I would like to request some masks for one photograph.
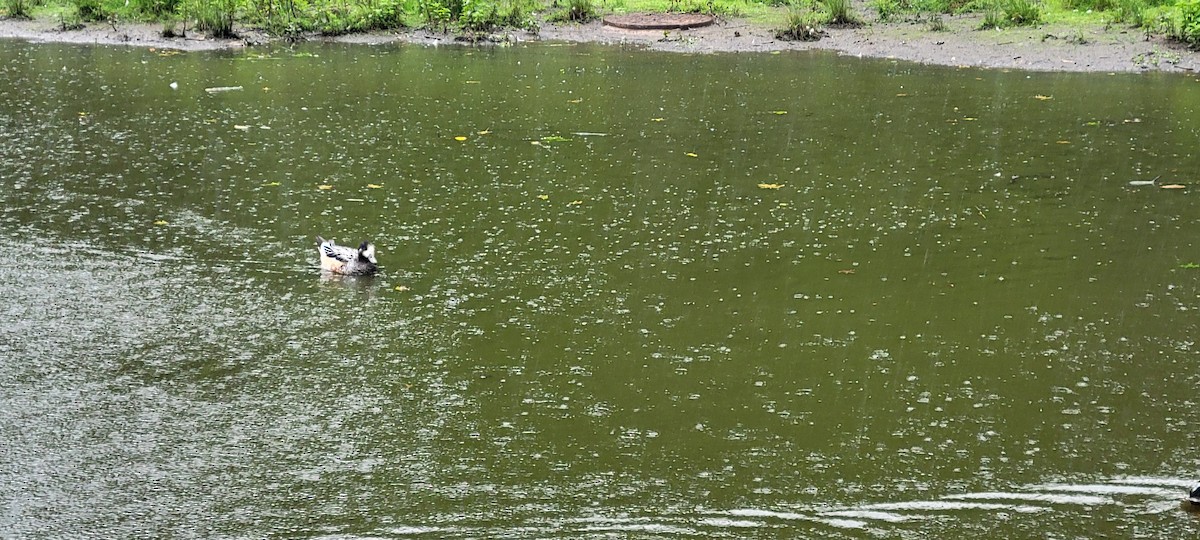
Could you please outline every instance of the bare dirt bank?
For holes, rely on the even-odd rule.
[[[513,41],[557,41],[616,44],[679,52],[760,52],[817,49],[836,51],[846,55],[904,60],[930,64],[1044,71],[1127,72],[1158,71],[1186,73],[1200,71],[1200,53],[1157,38],[1146,38],[1140,31],[1046,25],[1034,28],[980,31],[978,16],[967,15],[946,18],[948,31],[932,32],[923,24],[902,23],[874,24],[860,28],[828,29],[825,38],[815,42],[792,42],[777,40],[772,29],[735,19],[700,28],[678,31],[620,29],[595,22],[586,24],[544,25],[537,34],[514,31],[500,37]],[[239,48],[269,42],[272,38],[251,30],[241,31],[241,39],[215,40],[192,34],[185,38],[162,38],[159,26],[144,24],[92,24],[81,30],[62,31],[51,21],[0,20],[0,38],[88,44],[113,44],[191,50],[207,50]],[[422,31],[407,31],[311,39],[376,44],[403,42],[422,44],[454,44],[453,36]]]

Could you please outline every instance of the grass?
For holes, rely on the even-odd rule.
[[[4,0],[5,11],[8,17],[20,19],[28,19],[32,18],[30,11],[31,6],[29,0]]]
[[[787,39],[817,39],[825,26],[855,26],[866,23],[864,15],[855,9],[864,5],[872,12],[866,16],[879,21],[929,21],[928,31],[944,31],[949,27],[940,17],[966,12],[982,13],[984,29],[1059,22],[1078,27],[1129,25],[1200,47],[1200,0],[0,0],[0,15],[11,17],[43,17],[73,28],[83,21],[136,21],[163,24],[164,34],[175,34],[175,27],[222,37],[234,36],[235,27],[253,27],[275,35],[301,37],[307,33],[338,34],[417,27],[474,35],[512,27],[536,32],[540,19],[555,22],[587,22],[607,13],[648,12],[701,12],[729,18],[743,18],[752,24],[773,28]]]
[[[778,39],[790,41],[816,41],[822,37],[821,24],[825,17],[810,6],[793,5],[788,8],[785,24],[775,34]]]
[[[851,0],[822,0],[825,16],[825,22],[830,25],[855,27],[862,25],[862,20],[854,10],[852,5]]]

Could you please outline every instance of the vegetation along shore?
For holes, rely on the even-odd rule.
[[[937,64],[1038,70],[1119,72],[1148,70],[1194,72],[1200,68],[1200,0],[0,0],[0,37],[79,43],[121,43],[195,50],[238,47],[273,41],[330,40],[367,43],[403,41],[434,44],[459,41],[507,44],[524,41],[543,40],[632,44],[655,49],[691,52],[736,52],[826,49],[854,55],[907,60]],[[628,13],[674,14],[695,13],[714,16],[715,25],[683,30],[638,30],[605,25],[603,17]]]

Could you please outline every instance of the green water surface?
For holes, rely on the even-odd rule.
[[[493,48],[315,45],[224,54],[0,42],[0,248],[7,252],[0,307],[0,538],[1097,538],[1182,538],[1198,525],[1177,503],[1197,474],[1198,286],[1200,87],[1195,76],[1025,73],[933,67],[808,53],[683,55],[596,46],[543,44]],[[312,238],[376,243],[383,274],[359,279],[321,276]]]

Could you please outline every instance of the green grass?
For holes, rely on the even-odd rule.
[[[31,9],[32,8],[30,0],[4,0],[3,5],[7,16],[12,18],[25,19],[32,18]]]
[[[783,25],[777,30],[775,35],[778,39],[790,41],[815,41],[820,39],[824,33],[820,28],[826,16],[809,6],[796,5],[788,7],[787,16]]]
[[[525,29],[536,32],[540,20],[555,22],[583,22],[611,13],[646,12],[703,12],[726,18],[742,18],[754,25],[776,29],[796,39],[810,39],[820,33],[803,29],[807,27],[862,25],[863,17],[849,0],[0,0],[0,13],[9,17],[30,16],[48,19],[67,27],[82,21],[110,22],[135,21],[162,24],[165,34],[175,33],[176,27],[217,36],[232,36],[238,27],[258,28],[279,36],[299,36],[309,32],[338,34],[417,27],[468,34],[481,34],[500,29]],[[985,29],[1051,23],[1090,29],[1129,25],[1200,47],[1200,0],[866,0],[874,19],[881,21],[929,21],[936,17],[966,12],[983,13]],[[927,25],[930,31],[945,31],[949,26],[943,22]]]
[[[821,0],[824,9],[825,17],[825,22],[830,25],[843,26],[861,26],[862,20],[853,8],[851,0]]]

